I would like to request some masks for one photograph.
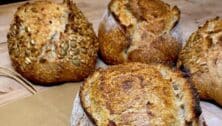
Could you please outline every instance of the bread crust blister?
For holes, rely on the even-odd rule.
[[[8,35],[8,47],[11,60],[14,67],[18,72],[31,81],[37,84],[42,84],[46,85],[70,81],[81,81],[86,77],[94,70],[96,62],[98,47],[98,43],[97,38],[93,30],[92,26],[81,12],[74,3],[68,0],[63,3],[55,3],[47,1],[39,1],[25,4],[19,7],[14,16],[14,21],[11,25]]]
[[[176,62],[178,54],[181,48],[181,44],[171,35],[171,31],[179,20],[180,16],[180,10],[176,7],[171,7],[167,4],[159,0],[113,0],[108,4],[108,9],[105,15],[103,20],[100,24],[99,29],[99,40],[100,54],[103,60],[108,64],[118,64],[128,62],[158,63],[172,64]]]
[[[221,93],[222,87],[222,20],[218,17],[216,18],[208,21],[201,27],[195,32],[191,35],[185,46],[182,50],[179,56],[178,68],[179,67],[181,67],[189,73],[190,73],[192,81],[197,88],[199,92],[202,99],[214,100],[221,105],[222,105],[222,91]]]
[[[127,64],[117,65],[109,67],[106,69],[100,69],[95,72],[85,81],[80,90],[80,98],[82,106],[87,114],[92,120],[96,126],[141,126],[145,125],[156,126],[167,126],[171,125],[180,126],[188,126],[186,125],[199,126],[204,125],[204,123],[199,121],[199,119],[201,112],[197,95],[195,91],[187,80],[183,78],[182,74],[178,70],[173,70],[163,65],[157,65],[159,64],[152,65],[137,63],[129,63]]]

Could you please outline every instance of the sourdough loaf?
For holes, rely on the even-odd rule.
[[[171,35],[171,31],[174,27],[178,21],[180,17],[180,11],[176,6],[172,7],[169,5],[159,0],[111,0],[111,2],[109,3],[107,11],[99,27],[99,42],[100,54],[103,60],[108,64],[118,64],[128,62],[158,63],[173,64],[176,62],[178,54],[182,45]]]
[[[191,79],[193,83],[194,83],[198,90],[202,99],[207,99],[214,100],[221,105],[222,105],[222,19],[218,18],[216,18],[206,22],[206,23],[195,32],[191,35],[185,46],[182,50],[179,56],[178,68],[179,67],[181,67],[186,72],[190,73]]]
[[[80,98],[82,106],[87,114],[92,120],[96,126],[159,126],[200,126],[204,125],[204,122],[199,122],[201,110],[196,92],[191,85],[182,75],[179,71],[170,69],[171,68],[161,65],[152,65],[137,63],[127,63],[129,64],[115,65],[105,69],[99,69],[86,79],[80,91]]]
[[[59,83],[69,81],[78,81],[82,80],[90,74],[94,70],[96,62],[98,46],[97,38],[94,32],[91,24],[90,24],[82,13],[73,2],[67,0],[63,3],[55,3],[48,1],[39,1],[25,4],[20,6],[17,10],[14,16],[14,20],[10,28],[8,35],[8,45],[9,53],[11,58],[12,64],[17,71],[32,82],[45,85]]]

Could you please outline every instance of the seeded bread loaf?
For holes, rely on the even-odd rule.
[[[221,105],[222,105],[222,19],[218,18],[215,19],[211,20],[210,20],[191,35],[185,46],[182,50],[180,54],[179,59],[178,66],[182,68],[186,71],[190,73],[193,82],[197,88],[199,92],[202,99],[209,99],[214,100]]]
[[[169,64],[176,63],[177,57],[181,47],[181,45],[176,39],[171,36],[171,30],[179,20],[180,12],[177,7],[171,7],[167,4],[159,0],[111,0],[110,4],[108,5],[108,9],[105,15],[103,20],[100,24],[99,29],[99,43],[100,53],[103,60],[108,64],[118,64],[126,62],[131,62],[133,61],[147,63],[164,63]]]
[[[98,48],[98,42],[95,34],[91,25],[84,16],[74,3],[68,0],[63,3],[55,3],[47,1],[39,1],[32,3],[27,3],[19,7],[16,12],[14,17],[14,21],[11,26],[8,35],[8,46],[9,52],[13,66],[18,72],[31,81],[38,84],[51,84],[69,81],[78,81],[82,80],[90,74],[94,70],[95,66]]]
[[[190,84],[182,75],[179,71],[174,70],[162,65],[152,65],[137,63],[127,63],[129,64],[124,64],[112,66],[106,69],[99,69],[86,80],[80,90],[80,97],[81,103],[86,113],[92,120],[96,126],[200,126],[205,125],[203,121],[199,121],[201,110],[197,96],[195,91]]]

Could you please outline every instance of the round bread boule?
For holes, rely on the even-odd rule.
[[[167,4],[159,0],[111,0],[108,6],[108,9],[99,27],[99,42],[100,54],[103,60],[108,64],[118,64],[126,62],[135,62],[152,63],[156,63],[175,64],[177,59],[178,54],[181,48],[181,43],[177,42],[177,41],[171,34],[172,29],[178,21],[180,17],[180,10],[176,7],[171,7]]]
[[[170,68],[163,65],[155,64],[151,65],[139,63],[129,63],[127,64],[116,65],[106,68],[108,69],[100,69],[96,71],[90,76],[89,76],[80,89],[80,98],[82,106],[87,114],[92,120],[96,126],[202,126],[206,123],[200,118],[201,110],[197,96],[195,91],[190,84],[182,75],[179,71],[170,69]]]
[[[39,1],[31,3],[27,3],[19,7],[16,12],[14,16],[14,21],[11,25],[8,35],[8,47],[11,60],[14,67],[16,71],[17,71],[29,80],[37,84],[45,84],[43,85],[53,84],[70,81],[81,81],[86,77],[94,70],[96,62],[98,47],[98,42],[95,34],[91,25],[84,16],[74,3],[68,0],[63,3],[55,3],[48,1]]]
[[[185,46],[182,50],[179,56],[179,59],[178,66],[183,68],[185,70],[191,74],[191,79],[195,85],[199,92],[202,99],[214,100],[221,105],[222,105],[222,19],[218,18],[216,18],[206,22],[206,23],[195,32],[191,35]]]

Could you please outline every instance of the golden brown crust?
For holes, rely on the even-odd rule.
[[[100,32],[105,33],[103,34],[99,34],[99,41],[103,41],[104,42],[100,43],[100,54],[105,62],[109,64],[119,64],[125,62],[126,59],[125,59],[123,50],[128,47],[129,43],[128,42],[124,36],[124,32],[121,29],[117,28],[112,31],[110,35],[110,32],[106,33],[105,28],[101,28],[104,27],[105,27],[104,24],[101,23],[100,26]]]
[[[100,53],[104,61],[109,64],[117,64],[134,61],[148,63],[153,62],[170,64],[175,62],[177,59],[177,55],[182,45],[174,39],[170,34],[171,30],[179,19],[180,13],[178,8],[176,7],[171,8],[169,5],[159,0],[130,0],[132,1],[124,0],[112,0],[109,5],[107,13],[104,18],[100,25],[99,29],[99,33]],[[168,50],[169,45],[172,47]]]
[[[135,61],[140,62],[149,63],[154,61],[160,63],[164,63],[172,65],[176,61],[172,62],[172,59],[176,60],[177,59],[177,55],[174,55],[179,53],[181,47],[180,46],[171,36],[167,35],[165,35],[158,37],[158,38],[148,45],[144,45],[144,46],[134,50],[135,51],[130,52],[128,56],[128,60],[131,61]]]
[[[174,70],[162,65],[150,65],[138,63],[129,63],[120,65],[112,66],[106,69],[99,69],[86,80],[80,90],[80,97],[83,108],[97,126],[140,126],[144,125],[155,126],[167,126],[171,125],[182,126],[186,126],[190,125],[195,126],[200,126],[203,122],[199,123],[198,121],[201,112],[198,99],[195,94],[195,90],[192,89],[189,82],[185,79],[179,71]]]
[[[82,13],[76,6],[76,5],[68,0],[67,3],[59,4],[47,1],[39,1],[32,3],[27,3],[19,7],[14,17],[14,21],[12,25],[8,34],[8,43],[9,52],[13,65],[18,72],[28,79],[38,84],[50,84],[63,82],[70,81],[78,81],[82,80],[86,77],[93,71],[95,67],[98,47],[98,44],[96,36],[91,25],[87,20]]]
[[[206,24],[198,29],[197,31],[193,33],[187,42],[187,43],[181,52],[179,57],[179,61],[178,66],[182,66],[189,72],[190,72],[193,83],[194,83],[198,90],[202,99],[209,99],[214,100],[221,105],[222,105],[222,91],[221,93],[222,87],[222,72],[221,74],[222,68],[222,20],[218,18],[215,18],[215,19],[207,21]]]

